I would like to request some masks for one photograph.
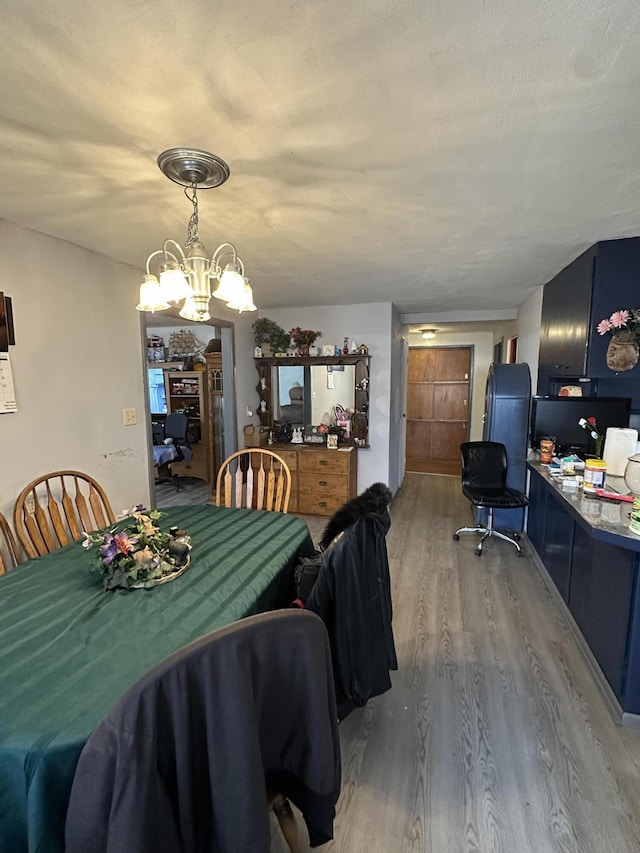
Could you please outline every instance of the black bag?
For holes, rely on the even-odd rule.
[[[297,597],[305,603],[317,579],[322,563],[322,553],[318,552],[311,557],[300,557],[294,571],[294,579]]]

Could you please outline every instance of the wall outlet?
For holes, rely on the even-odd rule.
[[[123,408],[123,424],[126,426],[133,425],[137,425],[137,414],[135,408]]]

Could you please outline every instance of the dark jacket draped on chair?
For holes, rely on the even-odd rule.
[[[66,824],[66,853],[200,853],[205,850],[220,853],[269,853],[270,827],[265,786],[287,796],[303,813],[313,847],[332,839],[335,807],[340,788],[340,763],[336,710],[327,633],[320,619],[305,611],[284,610],[250,617],[206,636],[173,655],[136,683],[101,723],[83,749],[74,780]]]
[[[390,526],[389,513],[368,514],[335,538],[324,554],[318,578],[305,604],[306,608],[318,614],[326,624],[330,640],[339,720],[344,719],[354,708],[364,706],[369,699],[391,688],[389,672],[398,668],[392,629],[392,606],[386,534]]]

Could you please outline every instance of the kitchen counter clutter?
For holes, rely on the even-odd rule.
[[[591,534],[593,538],[614,543],[635,551],[640,551],[640,535],[633,533],[629,528],[629,517],[632,503],[622,499],[628,492],[623,477],[605,476],[604,490],[613,494],[619,494],[621,499],[603,498],[583,492],[580,482],[582,472],[578,472],[577,476],[553,476],[547,466],[529,458],[527,465],[530,470],[535,470],[567,504],[566,511]]]
[[[620,709],[620,722],[640,725],[640,585],[637,580],[640,563],[640,535],[633,533],[628,526],[631,503],[584,494],[569,478],[552,476],[547,466],[530,459],[527,463],[529,474],[529,505],[527,531],[530,542],[568,608],[615,695]],[[627,490],[622,477],[607,477],[604,488],[624,494]]]

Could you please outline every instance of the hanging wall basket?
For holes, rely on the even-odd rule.
[[[606,355],[606,363],[609,368],[614,371],[619,372],[631,370],[637,364],[639,357],[639,346],[637,340],[628,332],[617,332],[612,337],[609,343]]]

